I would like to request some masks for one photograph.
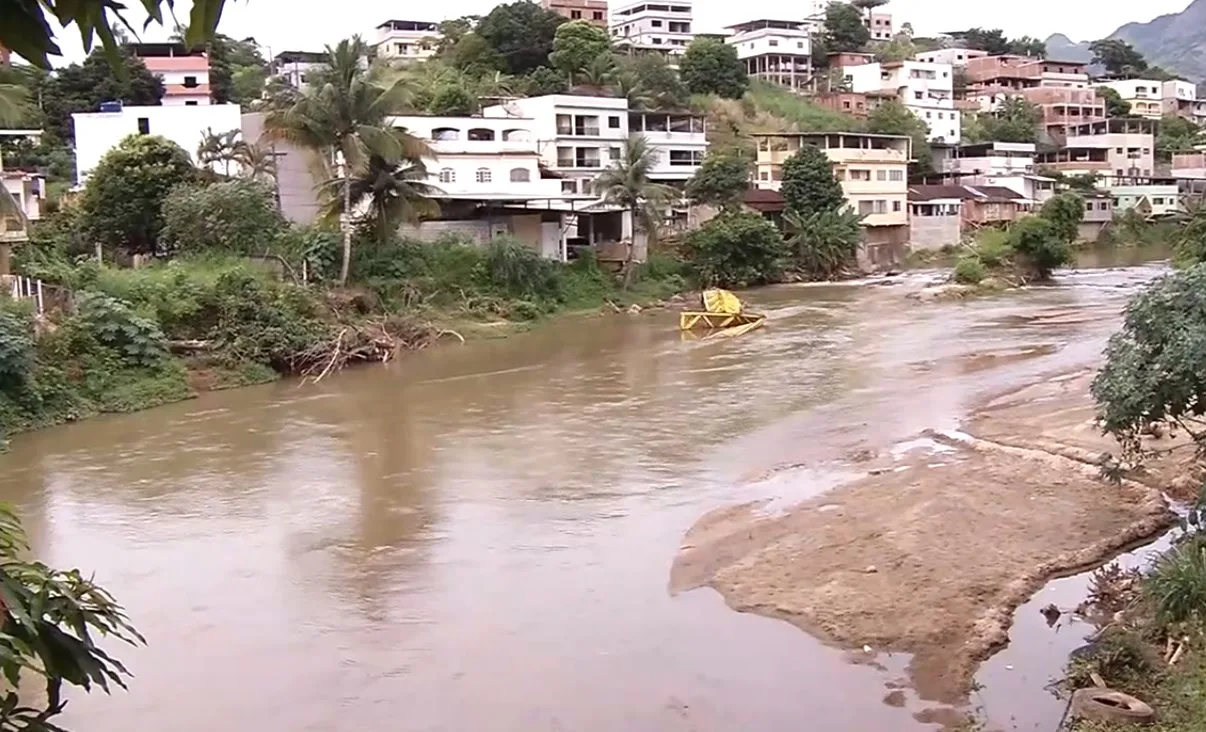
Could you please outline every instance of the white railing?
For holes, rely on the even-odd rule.
[[[44,306],[43,283],[41,280],[35,280],[31,278],[19,276],[13,280],[10,294],[13,300],[31,300],[35,302],[38,315],[44,314]]]

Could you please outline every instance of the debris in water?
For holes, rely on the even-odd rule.
[[[873,651],[872,647],[868,645],[864,645],[863,648],[864,653],[871,654]]]
[[[870,565],[865,569],[865,573],[871,574],[873,573],[877,573],[878,571],[876,566],[874,565]]]
[[[1041,613],[1045,618],[1049,627],[1053,627],[1059,620],[1063,612],[1054,604],[1050,604],[1040,610]]]

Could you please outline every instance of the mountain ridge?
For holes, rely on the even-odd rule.
[[[1183,75],[1196,82],[1206,81],[1206,0],[1194,0],[1183,11],[1159,16],[1147,22],[1133,22],[1122,25],[1107,37],[1120,39],[1129,43],[1144,56],[1149,63],[1175,73]],[[1048,56],[1057,60],[1088,62],[1092,59],[1090,41],[1076,42],[1064,33],[1056,33],[1047,38]]]

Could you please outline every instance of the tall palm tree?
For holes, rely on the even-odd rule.
[[[400,223],[417,223],[423,219],[439,214],[439,205],[431,198],[440,191],[427,183],[429,173],[422,161],[391,162],[379,155],[370,153],[366,166],[362,169],[354,171],[348,185],[352,210],[362,210],[364,219],[372,221],[378,233],[380,243],[387,243],[390,234]],[[331,197],[327,210],[327,216],[343,214],[344,199],[337,195]],[[339,191],[346,185],[342,178],[334,178],[327,182],[327,186]]]
[[[392,126],[392,117],[410,111],[410,87],[406,78],[380,65],[368,63],[368,45],[358,36],[326,49],[328,60],[314,75],[314,82],[282,108],[271,108],[265,116],[265,131],[268,138],[287,141],[315,152],[322,181],[340,180],[343,256],[340,282],[346,283],[350,265],[352,242],[352,179],[368,170],[371,154],[379,155],[387,163],[415,162],[432,153],[421,140]]]
[[[207,167],[215,163],[222,163],[225,176],[229,179],[231,163],[238,161],[243,149],[247,144],[241,138],[241,131],[236,129],[221,133],[214,133],[211,127],[206,129],[197,150],[197,160],[200,165]]]
[[[241,141],[235,153],[235,161],[241,165],[241,177],[252,180],[275,180],[277,173],[277,155],[270,146]]]
[[[650,241],[656,236],[667,209],[676,196],[674,189],[651,181],[650,174],[656,163],[657,153],[643,135],[632,135],[626,140],[622,152],[622,158],[601,173],[594,183],[595,190],[608,204],[625,209],[632,217],[633,241],[628,248],[625,263],[624,287],[628,288],[633,274],[633,259],[635,252],[635,236],[639,227]]]

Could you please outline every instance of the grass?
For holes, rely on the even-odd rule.
[[[1144,583],[1145,590],[1155,605],[1156,620],[1164,625],[1189,622],[1200,622],[1206,607],[1206,540],[1195,536],[1174,547],[1158,560]]]

